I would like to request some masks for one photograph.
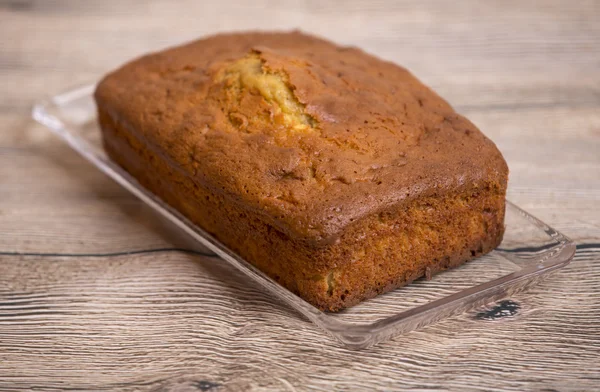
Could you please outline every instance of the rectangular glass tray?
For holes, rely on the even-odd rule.
[[[102,148],[99,129],[96,123],[96,110],[92,95],[95,87],[90,85],[57,95],[35,105],[33,109],[33,118],[46,126],[86,159],[201,244],[208,248],[268,291],[316,324],[349,348],[365,348],[392,336],[410,331],[452,315],[476,308],[519,291],[536,282],[543,276],[568,264],[574,255],[575,245],[563,235],[508,201],[506,212],[506,232],[502,244],[494,251],[455,269],[434,275],[431,280],[422,279],[337,313],[330,313],[321,311],[278,284],[256,268],[241,258],[144,188],[132,177],[109,159]]]

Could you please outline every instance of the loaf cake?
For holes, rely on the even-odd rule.
[[[508,168],[497,147],[468,120],[455,112],[451,106],[402,67],[370,55],[357,48],[341,46],[297,31],[219,34],[138,58],[104,77],[94,93],[106,153],[154,194],[288,289],[320,309],[334,312],[418,279],[458,265],[494,249],[502,241]]]

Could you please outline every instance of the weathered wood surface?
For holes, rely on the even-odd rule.
[[[0,391],[77,389],[92,390],[398,390],[600,390],[600,22],[599,1],[401,1],[294,2],[246,1],[238,5],[225,1],[139,2],[117,1],[0,1]],[[511,299],[522,306],[514,316],[490,322],[466,313],[358,353],[342,348],[313,326],[211,258],[177,251],[177,240],[169,236],[149,210],[28,118],[33,100],[83,82],[90,82],[131,56],[220,30],[266,28],[299,27],[346,44],[353,44],[410,68],[480,126],[501,148],[511,167],[510,199],[576,240],[580,246],[574,263],[536,287]]]

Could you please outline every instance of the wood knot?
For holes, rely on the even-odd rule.
[[[499,302],[495,305],[489,309],[477,313],[474,318],[478,320],[493,321],[505,318],[509,318],[514,316],[518,313],[521,308],[520,304],[511,300],[504,300]]]

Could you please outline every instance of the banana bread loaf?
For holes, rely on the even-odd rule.
[[[489,252],[502,241],[508,168],[497,147],[470,122],[405,69],[352,47],[344,47],[298,32],[279,33],[238,33],[213,36],[136,59],[103,78],[95,93],[104,146],[110,157],[136,178],[144,186],[284,286],[322,310],[335,311]]]

